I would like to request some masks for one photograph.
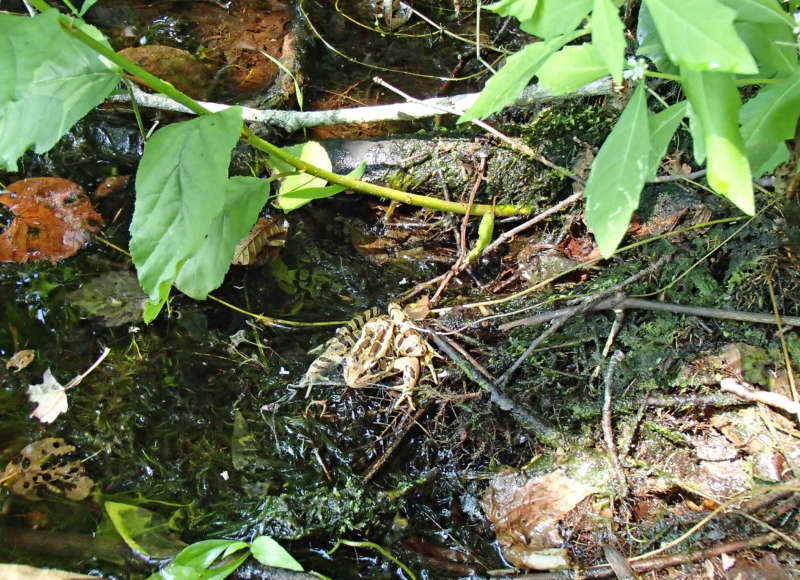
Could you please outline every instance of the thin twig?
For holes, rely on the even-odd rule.
[[[776,319],[774,315],[765,313],[758,313],[682,305],[678,304],[631,298],[613,298],[592,304],[590,310],[625,309],[639,309],[702,317],[763,324],[776,324]],[[500,330],[506,331],[519,326],[533,326],[545,323],[576,311],[576,305],[564,308],[509,322],[500,326]],[[793,326],[800,326],[800,317],[781,315],[781,319],[785,324]]]
[[[612,356],[609,362],[604,379],[604,400],[602,416],[602,428],[606,445],[611,462],[613,470],[620,486],[620,494],[623,498],[628,492],[628,486],[626,478],[619,461],[614,437],[612,421],[612,388],[614,380],[614,375],[618,364],[624,357],[624,353],[618,349]]]
[[[793,401],[787,397],[778,393],[766,391],[757,390],[732,378],[723,378],[720,382],[721,389],[725,392],[731,393],[746,400],[758,402],[783,410],[789,413],[796,414],[800,414],[800,403]]]
[[[558,434],[554,429],[531,411],[518,404],[514,400],[500,392],[495,386],[495,381],[485,378],[482,373],[476,371],[455,349],[448,338],[431,332],[431,337],[441,352],[448,356],[469,378],[490,393],[491,402],[497,405],[501,410],[509,411],[522,426],[542,443],[554,448],[559,447]]]

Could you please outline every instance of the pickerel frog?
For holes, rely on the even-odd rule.
[[[384,26],[390,30],[394,30],[405,24],[411,18],[412,12],[409,5],[411,0],[405,0],[405,3],[398,0],[369,0],[369,7],[371,12],[374,17],[376,26],[382,22]]]
[[[392,404],[393,409],[405,408],[416,410],[412,396],[423,374],[427,370],[433,383],[438,382],[432,360],[437,355],[403,309],[396,304],[390,304],[387,314],[373,316],[364,322],[357,339],[353,342],[348,338],[353,330],[339,330],[322,355],[311,364],[301,383],[311,389],[313,385],[321,383],[332,369],[341,369],[341,376],[348,388],[359,389],[377,385],[386,388],[397,395]]]

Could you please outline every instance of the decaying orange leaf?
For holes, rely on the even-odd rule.
[[[280,248],[284,245],[288,235],[288,222],[283,218],[267,218],[261,217],[246,236],[240,241],[235,250],[232,260],[232,264],[237,265],[255,266],[265,264],[276,257]]]
[[[74,255],[102,225],[102,218],[94,209],[89,198],[76,183],[61,178],[30,178],[10,184],[6,191],[0,192],[0,203],[6,205],[14,215],[14,219],[0,235],[0,261],[25,262],[29,260],[49,260],[53,262]]]

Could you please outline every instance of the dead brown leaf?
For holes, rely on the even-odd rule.
[[[63,495],[70,500],[81,501],[89,495],[94,485],[93,480],[86,475],[83,463],[79,460],[67,461],[65,456],[75,450],[74,446],[66,444],[62,438],[45,438],[28,445],[8,464],[0,477],[0,481],[10,489],[12,493],[33,500],[39,500],[39,491],[43,489],[55,494]]]
[[[269,218],[261,217],[246,236],[240,241],[235,250],[232,260],[232,264],[249,266],[254,265],[262,265],[277,257],[280,248],[284,245],[288,235],[288,223],[283,217],[277,218]]]
[[[0,193],[0,202],[8,207],[15,216],[12,222],[0,235],[0,261],[25,262],[31,260],[48,260],[52,262],[74,255],[102,225],[102,218],[94,209],[89,198],[76,183],[60,178],[31,178],[16,182],[8,186],[7,191]]]

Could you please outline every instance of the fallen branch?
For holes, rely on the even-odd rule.
[[[442,109],[450,109],[464,113],[475,101],[480,93],[469,93],[448,97],[432,98],[413,103],[404,103],[323,111],[300,111],[266,110],[242,107],[242,117],[245,121],[261,123],[289,132],[311,127],[386,121],[405,121],[432,117],[442,114]],[[554,97],[547,90],[535,85],[528,86],[512,106],[526,106],[537,103],[591,96],[612,94],[614,91],[610,76],[593,82],[570,94]],[[134,86],[133,94],[137,104],[141,107],[194,114],[189,108],[164,95],[147,93]],[[210,102],[198,102],[201,106],[211,112],[217,112],[228,108],[232,105]],[[123,103],[130,102],[130,94],[119,94],[108,98],[108,102]]]

